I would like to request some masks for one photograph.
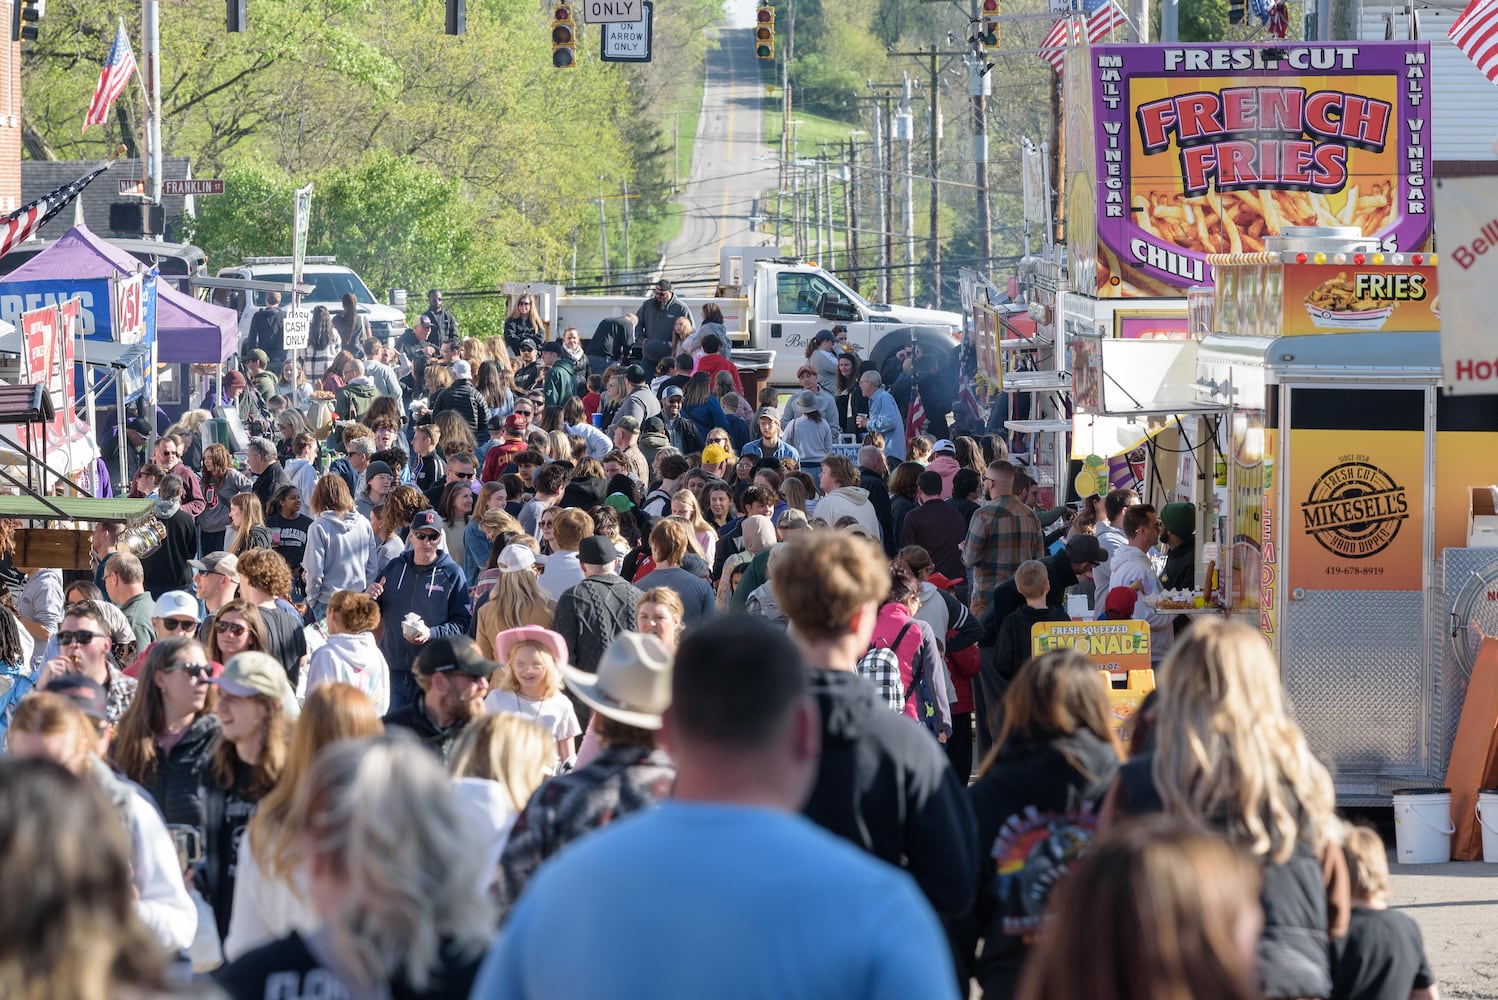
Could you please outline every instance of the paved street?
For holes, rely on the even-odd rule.
[[[720,247],[734,245],[762,245],[769,238],[750,229],[749,217],[755,210],[755,198],[760,191],[772,191],[777,178],[774,162],[754,159],[766,154],[762,139],[765,86],[761,78],[762,63],[754,57],[752,37],[754,0],[728,0],[725,26],[720,29],[720,51],[708,55],[705,88],[690,173],[677,200],[685,207],[683,230],[664,250],[664,275],[695,293],[717,279]]]
[[[1439,982],[1443,998],[1498,998],[1498,864],[1465,862],[1436,865],[1391,865],[1393,904],[1416,920],[1421,929],[1432,968]]]

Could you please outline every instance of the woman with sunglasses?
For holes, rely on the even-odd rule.
[[[521,341],[531,338],[536,344],[544,343],[548,338],[547,326],[540,318],[532,296],[528,294],[521,294],[505,319],[503,330],[504,343],[512,355],[518,355]]]
[[[213,619],[208,644],[209,659],[215,663],[223,663],[238,653],[251,650],[264,652],[267,644],[265,627],[259,609],[245,599],[236,597],[223,605]]]
[[[194,638],[173,635],[155,642],[146,652],[138,681],[137,694],[122,718],[109,756],[119,770],[151,795],[169,825],[186,825],[203,830],[202,771],[220,730],[210,664],[204,646]]]

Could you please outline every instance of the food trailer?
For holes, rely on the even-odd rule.
[[[1229,612],[1259,627],[1275,651],[1289,698],[1315,752],[1331,767],[1342,803],[1385,804],[1393,788],[1443,784],[1477,644],[1483,634],[1498,634],[1498,538],[1484,535],[1483,503],[1492,501],[1493,458],[1498,457],[1498,396],[1451,396],[1441,393],[1440,300],[1433,254],[1386,252],[1354,230],[1291,231],[1262,253],[1208,257],[1217,277],[1213,331],[1199,346],[1198,397],[1225,407],[1217,443],[1227,461],[1222,513],[1230,546],[1225,582]]]

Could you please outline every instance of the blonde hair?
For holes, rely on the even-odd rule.
[[[649,548],[658,565],[679,565],[689,551],[700,551],[692,532],[690,523],[682,518],[672,516],[660,519],[652,528],[649,537]]]
[[[467,725],[453,747],[449,767],[454,778],[473,777],[495,782],[503,789],[510,804],[517,811],[523,810],[531,795],[548,775],[556,757],[556,745],[550,733],[540,725],[512,713],[500,712],[483,716]]]
[[[528,570],[519,572],[501,572],[491,588],[487,599],[476,613],[477,624],[475,638],[483,655],[492,658],[494,654],[494,637],[501,631],[530,624],[550,628],[553,623],[554,604],[540,584],[536,573]]]
[[[1017,569],[1014,575],[1015,584],[1019,594],[1028,600],[1045,597],[1049,590],[1049,575],[1045,565],[1037,560],[1026,560]]]
[[[400,974],[416,993],[428,989],[448,956],[465,961],[477,958],[491,942],[495,926],[494,906],[487,894],[475,890],[488,880],[486,852],[449,778],[434,755],[423,751],[415,739],[393,732],[374,742],[340,740],[318,754],[297,791],[294,808],[312,863],[326,866],[349,887],[336,912],[325,921],[330,945],[351,985],[360,991],[376,992]]]
[[[686,521],[694,531],[710,531],[714,530],[711,525],[707,523],[702,514],[696,495],[689,489],[680,489],[671,498],[673,503],[680,502],[689,508],[690,514],[681,519]]]
[[[546,674],[543,684],[542,699],[554,697],[562,691],[561,675],[553,650],[539,642],[523,641],[515,644],[510,650],[506,662],[498,672],[499,676],[497,687],[501,690],[520,693],[521,685],[514,672],[513,665],[516,653],[524,649],[532,649],[544,655],[547,665]]]
[[[1354,825],[1347,828],[1342,848],[1349,872],[1352,898],[1366,900],[1386,892],[1389,887],[1389,869],[1384,845],[1376,831],[1364,825]]]
[[[231,507],[239,508],[241,524],[236,531],[234,543],[229,550],[234,556],[241,556],[250,550],[250,542],[253,528],[265,526],[263,507],[257,495],[248,489],[232,497],[229,502]]]
[[[1299,839],[1320,850],[1334,830],[1334,791],[1328,771],[1313,755],[1300,728],[1287,712],[1276,663],[1260,633],[1239,622],[1208,619],[1200,622],[1181,639],[1163,662],[1153,779],[1168,812],[1203,825],[1221,826],[1229,839],[1244,846],[1252,854],[1281,864],[1290,858]]]
[[[84,776],[96,734],[88,718],[74,701],[62,695],[45,691],[37,691],[26,696],[16,706],[7,733],[24,733],[42,736],[63,736],[69,738],[67,757],[57,761],[75,775]]]
[[[293,729],[285,766],[277,783],[264,797],[249,820],[247,836],[255,860],[265,873],[294,887],[293,874],[301,861],[300,835],[293,809],[296,791],[319,751],[337,740],[369,738],[383,733],[383,725],[367,695],[347,683],[330,683],[318,687],[308,693],[301,713]]]

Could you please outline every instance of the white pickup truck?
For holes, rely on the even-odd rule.
[[[700,322],[700,308],[706,302],[715,301],[722,310],[736,359],[764,364],[774,358],[769,383],[779,386],[794,386],[796,369],[804,362],[806,346],[817,331],[841,322],[848,327],[849,340],[861,357],[881,365],[890,353],[908,345],[913,337],[926,346],[927,353],[943,358],[957,347],[964,323],[960,313],[869,303],[832,274],[806,262],[780,257],[765,247],[733,247],[722,250],[717,294],[711,299],[681,295],[680,300],[691,309],[694,325]],[[636,296],[569,296],[562,285],[533,284],[505,285],[506,291],[533,295],[554,333],[573,325],[586,342],[601,320],[634,312],[644,302],[646,289]]]

